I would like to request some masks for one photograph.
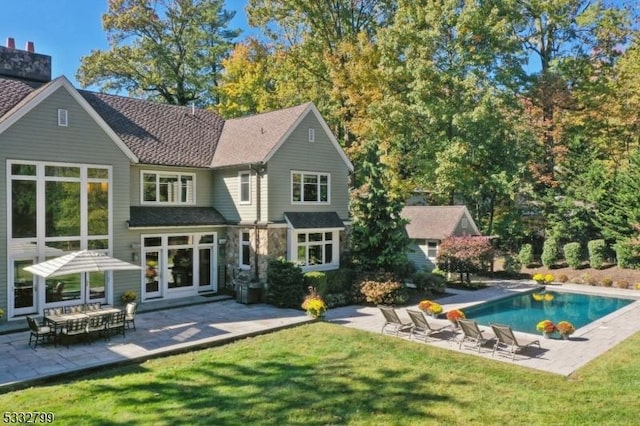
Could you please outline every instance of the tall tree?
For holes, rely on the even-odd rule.
[[[409,244],[409,240],[405,230],[406,221],[400,215],[404,202],[389,191],[389,177],[387,169],[380,160],[374,144],[367,144],[366,159],[358,172],[362,175],[360,179],[363,183],[360,187],[353,191],[351,199],[351,211],[353,220],[350,232],[350,243],[354,264],[365,271],[378,271],[395,272],[407,262],[406,254]]]
[[[350,54],[353,50],[348,46],[358,44],[358,38],[363,36],[368,40],[374,40],[379,29],[386,26],[395,9],[395,0],[338,0],[327,2],[320,2],[293,0],[249,0],[247,11],[250,25],[260,28],[272,43],[275,54],[280,60],[281,70],[290,71],[282,76],[278,75],[274,82],[277,88],[276,92],[287,91],[292,85],[289,77],[295,69],[298,89],[298,93],[306,93],[312,101],[316,102],[334,132],[343,145],[348,148],[355,143],[355,135],[351,133],[351,122],[361,116],[361,111],[355,110],[349,103],[348,96],[343,91],[335,90],[335,79],[349,74],[345,69],[353,58]]]
[[[105,91],[125,91],[132,95],[158,99],[170,104],[183,105],[194,103],[200,106],[215,104],[217,100],[216,88],[221,71],[221,62],[228,54],[232,47],[231,41],[240,34],[240,30],[228,30],[228,26],[235,13],[223,9],[224,0],[109,0],[107,12],[102,19],[110,47],[107,51],[95,50],[82,59],[77,75],[78,81],[85,87],[95,84]]]
[[[452,0],[438,1],[401,1],[392,25],[379,33],[381,60],[386,86],[383,98],[369,108],[379,125],[376,130],[383,141],[387,162],[391,164],[398,179],[405,182],[404,188],[428,190],[433,202],[446,204],[464,202],[472,207],[475,218],[486,225],[485,231],[491,232],[495,209],[502,203],[511,201],[521,169],[527,134],[515,131],[517,120],[519,106],[513,93],[521,68],[518,46],[511,34],[510,16],[491,2],[481,3]]]

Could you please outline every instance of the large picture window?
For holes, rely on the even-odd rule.
[[[292,203],[330,203],[330,175],[326,173],[302,172],[291,172],[291,197]]]
[[[339,236],[337,231],[314,230],[309,232],[294,232],[293,239],[292,261],[305,269],[332,269],[339,266],[338,253]]]
[[[194,188],[195,178],[194,174],[149,172],[142,172],[142,199],[143,203],[190,204],[194,204]]]
[[[72,251],[87,249],[108,251],[110,244],[110,190],[111,166],[18,161],[8,161],[7,210],[9,219],[8,252],[10,263],[10,280],[14,280],[12,315],[35,313],[37,298],[36,285],[39,279],[24,274],[20,269],[25,265],[36,263]],[[81,299],[86,292],[86,300],[106,301],[108,283],[104,273],[89,274],[88,281],[79,274],[47,280],[40,301],[46,305]]]

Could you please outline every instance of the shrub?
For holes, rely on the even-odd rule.
[[[629,288],[630,283],[626,280],[623,279],[616,282],[616,285],[618,288],[625,289]]]
[[[595,269],[600,269],[603,267],[606,256],[606,243],[602,238],[597,240],[592,240],[588,242],[588,246],[589,258],[590,266]]]
[[[563,250],[565,259],[568,265],[573,269],[579,269],[581,265],[581,248],[580,243],[576,242],[571,242],[564,245]]]
[[[550,237],[546,239],[543,245],[543,251],[541,257],[542,264],[546,267],[551,267],[556,261],[558,257],[558,248],[557,243],[555,239]]]
[[[521,263],[523,265],[526,267],[530,266],[533,262],[534,261],[533,254],[533,248],[531,244],[524,244],[521,249],[518,256]]]
[[[325,302],[328,308],[330,308],[349,305],[350,301],[349,293],[328,293],[325,298]]]
[[[267,302],[275,306],[283,308],[298,308],[304,297],[305,291],[304,279],[302,271],[299,267],[291,262],[286,261],[283,257],[269,262],[267,274],[268,285],[268,289],[266,297]]]
[[[605,287],[611,287],[613,283],[613,280],[610,278],[606,277],[601,280],[601,284]]]
[[[431,273],[423,270],[415,273],[412,278],[413,283],[415,284],[419,292],[424,293],[444,293],[446,286],[446,280],[440,275]]]
[[[360,291],[368,303],[390,305],[403,304],[408,301],[408,293],[401,283],[391,278],[387,278],[385,281],[373,280],[366,280],[361,282],[360,287]]]
[[[522,265],[521,261],[519,257],[509,255],[505,255],[504,262],[504,271],[510,274],[517,273],[521,271]]]
[[[328,293],[327,284],[327,278],[325,273],[320,271],[310,271],[303,274],[304,284],[307,289],[311,287],[315,288],[318,294],[323,297]]]
[[[582,277],[584,283],[591,286],[595,286],[597,283],[597,279],[594,277],[588,274],[584,274]]]
[[[354,285],[355,275],[355,270],[348,268],[340,268],[340,269],[328,271],[325,272],[326,277],[327,293],[330,294],[348,293],[352,291]]]
[[[567,282],[568,280],[568,276],[565,274],[559,274],[557,277],[557,281],[563,283]]]
[[[616,243],[614,247],[616,253],[617,263],[618,267],[623,268],[633,268],[637,267],[638,263],[637,249],[635,244],[631,241],[627,240],[628,241],[621,241]]]

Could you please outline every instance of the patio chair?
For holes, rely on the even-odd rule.
[[[107,336],[117,333],[118,334],[122,334],[123,338],[125,337],[125,325],[126,319],[125,321],[126,314],[123,310],[109,315],[109,319],[107,325]]]
[[[468,341],[476,348],[479,354],[482,345],[491,340],[495,339],[495,336],[489,336],[489,332],[484,331],[480,329],[476,321],[469,319],[458,319],[457,322],[462,332],[462,337],[459,343],[459,349],[461,349],[463,344]],[[487,336],[486,336],[482,333],[487,333]]]
[[[32,339],[36,338],[35,339],[35,343],[33,349],[35,350],[37,346],[39,341],[44,342],[45,340],[48,341],[54,336],[54,331],[51,327],[44,325],[40,325],[34,317],[28,316],[26,318],[29,326],[30,332],[30,336],[28,345],[31,347]]]
[[[413,327],[412,323],[403,323],[399,318],[396,311],[393,307],[385,306],[378,306],[384,316],[385,322],[380,333],[384,333],[386,327],[390,327],[394,335],[398,336],[400,332],[410,332]]]
[[[514,360],[516,352],[536,344],[540,349],[540,344],[539,340],[523,339],[517,339],[509,325],[491,324],[491,327],[496,336],[497,340],[493,349],[492,356],[503,347],[512,355],[512,360]]]
[[[411,331],[411,338],[416,335],[420,335],[424,337],[424,341],[426,342],[428,337],[434,334],[439,334],[444,332],[449,329],[449,325],[445,325],[440,327],[435,328],[430,325],[427,319],[421,311],[411,310],[407,309],[406,311],[410,318],[413,324]]]
[[[64,308],[60,307],[56,308],[44,308],[43,311],[44,316],[56,315],[60,315],[64,314]]]
[[[89,317],[87,328],[87,332],[89,339],[89,343],[93,334],[98,336],[102,335],[106,332],[108,320],[109,320],[109,315],[94,315]]]
[[[65,337],[67,349],[69,346],[69,341],[73,338],[78,338],[85,340],[87,336],[88,322],[89,318],[75,318],[67,321],[65,325],[60,332],[60,338]]]
[[[137,304],[134,302],[128,302],[125,308],[125,322],[128,330],[132,324],[134,330],[135,332],[136,328],[135,323],[135,318],[137,310]]]

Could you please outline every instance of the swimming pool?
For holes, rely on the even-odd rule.
[[[509,325],[516,331],[537,334],[541,333],[536,329],[537,322],[548,319],[556,323],[565,320],[571,322],[578,329],[623,307],[635,301],[634,299],[628,299],[578,293],[572,293],[534,290],[497,300],[470,307],[463,310],[467,318],[475,320],[479,324],[487,326],[491,323],[497,323]],[[544,295],[541,300],[535,300],[540,298],[540,294]]]

